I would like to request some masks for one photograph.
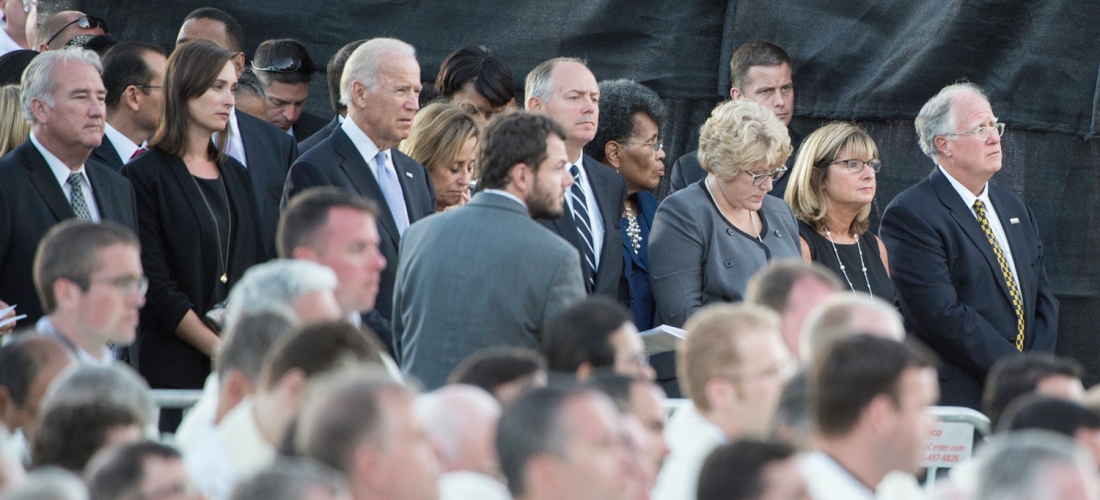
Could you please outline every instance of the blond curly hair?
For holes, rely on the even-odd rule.
[[[788,129],[770,110],[748,99],[728,101],[716,107],[701,128],[698,153],[699,162],[704,170],[724,180],[729,179],[743,171],[763,168],[771,170],[780,167],[792,153]]]

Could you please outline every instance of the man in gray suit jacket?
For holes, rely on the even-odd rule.
[[[540,226],[534,219],[552,219],[562,216],[565,192],[574,181],[566,169],[565,130],[550,117],[520,112],[496,118],[485,130],[479,161],[482,190],[464,207],[425,218],[409,227],[402,239],[393,300],[393,327],[395,343],[403,372],[418,377],[429,391],[443,385],[451,371],[468,355],[482,348],[505,345],[538,348],[542,326],[550,317],[586,296],[577,250],[565,240]]]

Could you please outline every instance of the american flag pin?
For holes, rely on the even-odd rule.
[[[405,172],[405,173],[409,178],[413,178],[414,177],[412,173],[410,172]]]
[[[1019,219],[1017,218],[1010,218],[1010,223],[1013,224],[1019,224]]]

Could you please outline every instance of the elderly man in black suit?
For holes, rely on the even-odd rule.
[[[986,97],[976,85],[966,83],[947,86],[924,105],[915,121],[922,151],[938,164],[927,178],[897,196],[883,213],[880,234],[888,250],[891,276],[907,329],[934,349],[942,360],[938,370],[943,404],[979,409],[984,381],[991,366],[1002,357],[1021,351],[1054,351],[1056,339],[1058,304],[1052,293],[1045,273],[1043,249],[1034,214],[1014,193],[988,181],[1002,166],[1001,136],[1005,125],[998,122]]]
[[[106,102],[107,112],[104,137],[99,147],[94,149],[90,159],[118,171],[122,166],[147,150],[146,141],[156,132],[163,105],[163,88],[167,59],[163,49],[154,45],[137,42],[122,42],[111,49],[103,58],[103,79],[107,92]]]
[[[51,227],[64,220],[73,218],[93,222],[113,220],[136,232],[136,220],[133,190],[129,182],[116,172],[86,160],[102,140],[106,113],[104,101],[107,92],[100,77],[101,65],[96,53],[75,48],[44,53],[35,58],[26,70],[22,85],[23,109],[33,128],[27,141],[0,160],[0,297],[28,316],[23,324],[33,324],[44,314],[32,278],[32,262],[39,242]]]
[[[382,275],[374,311],[364,316],[364,322],[376,332],[389,349],[393,349],[391,318],[393,311],[393,294],[400,239],[409,225],[432,213],[436,206],[435,191],[426,168],[395,148],[409,134],[413,117],[419,108],[420,70],[413,47],[397,39],[377,38],[363,43],[348,58],[341,80],[341,102],[348,106],[347,118],[330,136],[311,149],[294,163],[287,179],[283,196],[284,204],[298,192],[313,186],[332,185],[357,193],[376,202],[380,208],[378,218],[381,251],[387,263]]]
[[[555,58],[539,64],[528,75],[526,81],[526,108],[533,112],[545,113],[560,122],[567,131],[566,148],[570,164],[566,167],[574,177],[574,183],[566,197],[566,209],[560,218],[539,221],[577,248],[581,256],[580,261],[586,292],[609,296],[629,307],[630,294],[627,284],[621,282],[623,267],[620,221],[625,208],[626,186],[622,177],[612,169],[583,154],[583,147],[595,137],[599,119],[599,87],[594,76],[581,60],[570,58]]]
[[[265,121],[236,109],[230,116],[226,153],[244,165],[248,171],[259,215],[259,222],[265,255],[276,255],[275,235],[278,222],[282,189],[290,166],[298,156],[298,148],[294,138]],[[186,17],[177,37],[176,45],[195,40],[207,40],[226,50],[238,53],[235,63],[239,79],[244,68],[245,58],[242,51],[244,34],[240,25],[232,16],[216,8],[204,7],[195,10]]]

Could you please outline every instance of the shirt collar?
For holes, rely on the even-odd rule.
[[[983,186],[981,195],[976,196],[960,182],[956,179],[941,166],[937,165],[940,170],[946,177],[952,186],[958,193],[968,208],[973,208],[974,202],[980,199],[987,208],[991,205],[988,195],[989,190],[987,189],[988,183]]]
[[[44,158],[61,186],[67,185],[70,174],[76,172],[84,174],[85,181],[90,185],[90,180],[88,180],[83,163],[78,170],[73,171],[51,152],[43,146],[32,130],[30,137],[33,144]]]
[[[114,147],[123,163],[128,163],[130,159],[137,150],[142,147],[136,144],[126,136],[120,132],[109,123],[105,123],[105,135]]]
[[[293,138],[294,136],[294,126],[292,125],[286,132],[287,134]]]
[[[35,331],[55,337],[64,345],[71,350],[81,365],[87,365],[104,366],[112,364],[115,359],[113,351],[108,347],[105,346],[98,357],[94,356],[78,346],[70,339],[56,329],[52,322],[51,318],[47,315],[39,319],[35,325]]]
[[[357,125],[354,121],[349,119],[344,121],[341,125],[341,129],[346,133],[353,144],[370,167],[373,172],[377,169],[374,159],[380,150],[375,144]]]
[[[821,467],[828,470],[831,475],[836,478],[847,484],[846,490],[858,494],[864,498],[875,499],[875,492],[868,488],[835,460],[825,452],[819,450],[810,453],[806,459],[814,461]]]

